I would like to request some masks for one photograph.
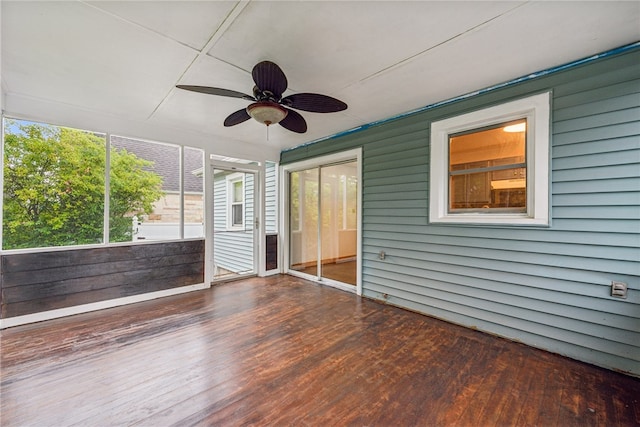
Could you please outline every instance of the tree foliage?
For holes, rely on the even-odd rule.
[[[4,156],[3,249],[10,249],[102,243],[104,234],[104,215],[106,146],[104,137],[80,130],[12,121],[8,121],[5,129]],[[155,202],[163,195],[161,188],[162,178],[151,170],[153,163],[125,151],[112,148],[110,154],[110,186],[109,241],[131,241],[132,233],[131,215],[142,215],[151,213]]]

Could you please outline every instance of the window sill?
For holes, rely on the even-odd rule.
[[[551,226],[547,218],[534,218],[524,215],[507,215],[503,214],[499,215],[483,214],[484,215],[470,214],[456,214],[436,218],[430,220],[430,224],[437,225],[459,225],[482,226],[522,226],[545,227]]]

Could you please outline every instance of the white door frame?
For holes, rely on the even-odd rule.
[[[207,213],[207,224],[211,224],[206,229],[206,239],[208,256],[205,268],[207,284],[214,281],[214,218],[214,210],[213,206],[214,200],[214,170],[223,170],[233,172],[246,173],[250,173],[254,174],[254,185],[253,196],[254,200],[253,237],[254,254],[253,259],[253,273],[242,275],[233,278],[233,279],[258,275],[264,268],[264,259],[260,255],[264,249],[263,239],[264,233],[264,212],[262,190],[262,186],[263,166],[256,164],[247,164],[210,159],[208,166],[209,174],[209,185],[204,187],[209,189],[207,193],[207,205],[205,209]]]
[[[349,161],[356,161],[357,169],[357,192],[358,196],[357,205],[357,229],[356,282],[355,291],[357,295],[362,295],[362,149],[358,148],[314,158],[281,166],[280,171],[280,212],[284,213],[280,215],[281,247],[283,272],[288,274],[313,280],[326,285],[353,292],[353,286],[343,284],[334,280],[323,278],[319,281],[311,276],[289,269],[290,258],[289,247],[290,236],[289,223],[289,172],[304,170],[331,164]]]

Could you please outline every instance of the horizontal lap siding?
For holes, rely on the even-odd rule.
[[[253,232],[250,228],[248,231],[234,232],[228,232],[214,235],[214,248],[215,253],[214,258],[216,266],[235,273],[241,273],[253,270]]]
[[[363,292],[366,296],[507,337],[596,364],[640,376],[640,79],[640,53],[636,51],[429,110],[338,138],[283,153],[281,163],[323,154],[337,148],[363,147]],[[432,121],[546,90],[553,92],[551,154],[551,227],[545,228],[432,225],[428,224],[429,153],[429,125]],[[610,281],[622,281],[630,286],[627,300],[610,297]],[[380,250],[385,252],[385,259],[379,259]]]
[[[0,285],[2,294],[1,317],[6,318],[147,293],[200,283],[204,283],[204,240],[190,240],[185,241],[109,247],[2,255],[2,277]]]
[[[265,207],[265,231],[268,233],[272,233],[277,231],[277,190],[277,164],[269,162],[265,163],[265,189],[264,193]]]
[[[227,192],[228,186],[226,175],[224,174],[214,181],[214,234],[213,238],[214,244],[214,261],[216,266],[235,273],[247,272],[253,270],[253,251],[254,201],[254,188],[253,175],[249,174],[245,175],[245,195],[251,195],[245,200],[244,211],[244,228],[239,230],[228,228],[229,200]]]

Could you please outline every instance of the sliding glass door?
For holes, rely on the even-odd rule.
[[[322,280],[327,279],[344,285],[355,286],[357,282],[358,172],[357,162],[353,160],[344,162],[324,165],[302,170],[289,172],[289,269]]]

